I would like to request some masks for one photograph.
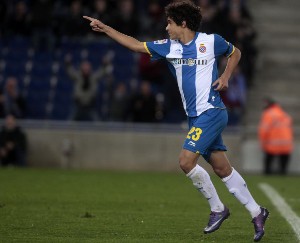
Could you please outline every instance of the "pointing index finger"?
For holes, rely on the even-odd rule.
[[[90,21],[92,21],[97,20],[88,16],[83,16],[83,18],[89,20]]]

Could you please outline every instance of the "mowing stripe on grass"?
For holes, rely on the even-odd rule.
[[[300,242],[300,219],[287,203],[285,201],[274,188],[269,185],[265,183],[260,183],[259,186],[263,192],[267,195],[270,200],[277,209],[278,211],[287,221],[291,226],[294,231],[295,232],[299,242]]]

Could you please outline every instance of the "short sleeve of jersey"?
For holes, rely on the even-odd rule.
[[[168,54],[169,54],[170,50],[170,41],[169,39],[165,39],[163,40],[159,40],[151,42],[144,42],[144,44],[145,48],[151,57],[151,60],[154,60],[165,59]]]
[[[227,42],[224,38],[219,35],[215,34],[214,37],[214,50],[215,56],[219,56],[223,55],[227,57],[230,57],[234,51],[235,49],[235,48],[231,43]]]

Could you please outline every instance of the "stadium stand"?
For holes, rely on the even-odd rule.
[[[261,109],[256,109],[262,106],[262,101],[265,96],[271,97],[277,101],[287,112],[293,116],[295,125],[300,124],[300,99],[299,95],[300,83],[299,84],[300,71],[299,67],[300,63],[300,44],[299,40],[300,36],[300,30],[298,24],[300,20],[299,12],[300,4],[298,0],[291,0],[288,5],[281,1],[269,2],[264,2],[262,6],[262,1],[251,1],[254,16],[256,20],[255,26],[259,31],[259,37],[257,41],[257,46],[264,51],[260,53],[257,68],[255,82],[248,95],[248,108],[245,117],[246,126],[252,126],[258,123],[260,116]]]
[[[41,4],[39,0],[10,1],[6,0],[2,2],[4,13],[4,21],[0,26],[0,87],[2,88],[7,78],[13,76],[18,79],[19,91],[26,97],[27,109],[26,119],[41,119],[68,120],[72,111],[72,96],[73,86],[65,71],[64,64],[65,56],[71,54],[73,63],[77,68],[82,60],[89,60],[94,69],[100,65],[104,55],[113,50],[114,54],[112,60],[114,68],[111,88],[115,87],[119,82],[125,83],[130,94],[134,95],[138,85],[142,81],[138,67],[139,57],[135,54],[115,43],[108,40],[102,35],[95,36],[95,34],[78,29],[79,33],[70,33],[66,30],[67,26],[57,24],[63,19],[74,17],[74,1],[46,1],[52,12],[50,20],[51,40],[43,39],[44,33],[41,33],[38,46],[34,35],[28,35],[9,28],[8,20],[15,12],[17,2],[24,2],[26,7],[25,16],[30,16]],[[249,70],[249,66],[255,62],[255,49],[254,44],[255,32],[252,26],[252,20],[244,0],[236,1],[217,0],[203,1],[197,1],[204,11],[208,8],[209,2],[210,13],[214,13],[209,18],[205,14],[202,27],[207,33],[216,32],[221,34],[227,33],[221,22],[234,27],[231,31],[236,38],[227,37],[246,53],[246,57],[241,61],[241,71],[245,78],[247,88],[251,85],[253,70]],[[151,83],[158,100],[164,100],[165,104],[161,106],[165,109],[162,113],[165,117],[156,120],[166,122],[180,122],[178,117],[182,117],[182,107],[177,107],[178,102],[168,100],[170,87],[165,84],[167,80],[160,80],[170,76],[156,76],[156,81]],[[156,13],[158,19],[162,19],[163,13],[162,9],[154,13],[147,9],[151,4],[146,1],[138,1],[128,0],[135,3],[134,14],[142,20],[152,22]],[[97,105],[100,120],[105,120],[106,115],[101,113],[108,110],[110,104],[104,96],[111,95],[104,86],[103,80],[99,82]],[[93,1],[77,1],[78,15],[94,13]],[[141,33],[145,26],[135,30],[133,35],[147,39],[153,39],[156,33]],[[107,11],[111,11],[112,15],[116,15],[116,1],[106,0]],[[239,124],[244,108],[241,104],[237,113],[231,114],[238,117],[231,125]],[[238,10],[239,18],[232,20],[232,9]],[[118,24],[122,24],[122,19],[119,15]],[[159,21],[152,24],[165,25]],[[173,87],[177,85],[174,80]],[[226,20],[220,22],[220,18]],[[137,84],[131,80],[137,80]],[[51,48],[54,42],[54,49]],[[230,113],[230,103],[228,103]]]

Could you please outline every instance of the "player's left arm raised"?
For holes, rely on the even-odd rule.
[[[214,87],[216,87],[215,90],[220,91],[225,90],[227,89],[229,85],[228,83],[231,76],[234,70],[238,64],[241,57],[241,52],[238,48],[234,47],[235,48],[233,52],[228,58],[227,64],[225,69],[223,73],[213,84]]]

